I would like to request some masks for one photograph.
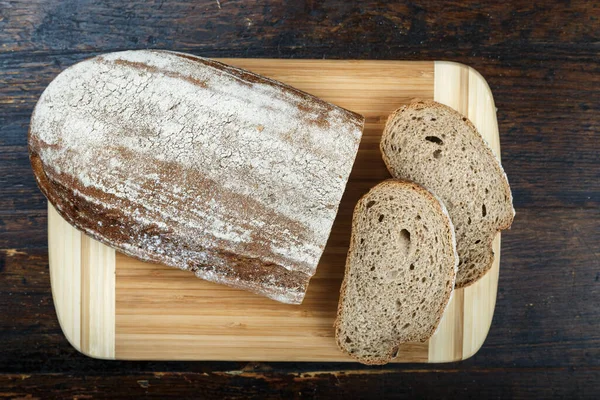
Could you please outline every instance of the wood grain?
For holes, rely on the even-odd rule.
[[[69,398],[80,396],[126,398],[139,395],[160,398],[168,396],[230,398],[338,397],[505,398],[598,398],[600,393],[599,260],[597,245],[600,241],[600,142],[598,134],[600,123],[600,9],[594,0],[525,3],[521,1],[490,2],[443,0],[403,2],[285,1],[219,1],[176,0],[170,1],[95,2],[74,0],[18,1],[0,3],[0,287],[0,397]],[[381,370],[350,363],[328,363],[136,362],[102,361],[83,356],[68,344],[58,324],[52,299],[48,270],[46,201],[34,182],[27,155],[26,138],[31,111],[43,89],[60,71],[73,63],[103,52],[148,47],[174,50],[212,57],[230,57],[425,60],[455,60],[471,66],[483,74],[495,95],[504,167],[511,182],[517,214],[513,227],[502,236],[502,261],[496,309],[487,341],[474,357],[461,363],[426,365],[393,364]]]
[[[430,347],[430,359],[440,363],[460,359],[466,359],[474,355],[482,345],[490,327],[495,308],[500,260],[500,234],[493,240],[494,262],[490,270],[474,285],[468,286],[461,291],[457,291],[449,306],[450,313],[454,313],[454,318],[460,318],[462,323],[456,323],[452,327],[445,320],[437,334],[443,337],[455,337],[455,346],[438,346],[445,351],[436,351],[438,347]],[[500,157],[500,146],[494,100],[492,93],[487,83],[479,73],[471,67],[451,62],[435,62],[434,99],[455,109],[468,117],[485,139],[498,157]]]
[[[81,319],[81,336],[80,351],[95,358],[110,359],[115,359],[115,282],[116,276],[115,272],[116,264],[115,250],[107,247],[82,234],[81,243]]]
[[[60,216],[49,203],[48,208],[48,247],[53,249],[49,253],[49,265],[61,265],[50,275],[52,284],[57,316],[64,334],[67,339],[76,349],[80,350],[81,336],[81,307],[82,269],[81,246],[83,234],[75,230]]]
[[[336,313],[340,283],[343,275],[352,212],[356,200],[368,189],[389,176],[382,163],[378,145],[382,129],[388,115],[399,106],[417,98],[437,100],[457,109],[471,118],[481,133],[498,153],[499,145],[493,98],[487,85],[477,72],[461,64],[442,62],[315,61],[307,60],[295,61],[227,59],[226,62],[284,82],[366,116],[365,136],[325,252],[302,306],[283,305],[248,293],[194,279],[192,274],[158,265],[147,264],[119,255],[115,260],[113,251],[83,235],[75,252],[82,256],[71,265],[71,255],[51,263],[51,276],[56,272],[63,280],[58,287],[81,286],[81,342],[77,349],[92,357],[125,359],[281,361],[351,361],[335,345],[332,328]],[[477,352],[485,340],[494,311],[499,264],[495,262],[489,274],[479,283],[455,292],[441,325],[428,344],[408,344],[401,346],[396,362],[447,362],[468,358]],[[80,280],[73,280],[59,269],[71,270],[80,267]],[[60,221],[60,229],[66,229],[66,238],[73,244],[74,229]],[[63,303],[57,301],[58,315],[63,315]],[[55,241],[61,234],[50,227]],[[494,249],[499,258],[499,238]],[[59,251],[68,250],[63,243],[59,243]],[[61,325],[67,325],[69,320],[61,320]]]
[[[551,368],[547,370],[515,368],[507,371],[495,368],[484,368],[477,370],[461,368],[444,370],[409,370],[373,369],[361,372],[356,371],[338,372],[316,370],[303,373],[280,373],[271,371],[237,370],[174,373],[150,372],[131,374],[64,374],[58,375],[45,373],[33,375],[15,374],[0,376],[0,396],[26,399],[28,395],[34,398],[82,399],[91,398],[115,398],[114,393],[120,393],[120,398],[160,398],[178,397],[185,392],[191,398],[214,399],[254,399],[355,398],[357,393],[369,389],[363,398],[398,398],[438,399],[441,392],[445,395],[441,398],[499,398],[521,399],[542,398],[593,398],[594,393],[584,393],[580,388],[595,388],[600,373],[596,370],[588,368],[577,370],[566,368]],[[455,382],[466,382],[459,386]]]
[[[115,354],[115,251],[80,233],[63,220],[53,207],[49,203],[48,208],[48,246],[52,249],[49,253],[50,265],[57,266],[50,271],[53,290],[54,302],[61,327],[67,339],[78,351],[95,358],[112,359]]]

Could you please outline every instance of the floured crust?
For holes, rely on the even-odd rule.
[[[273,80],[210,60],[178,53],[142,50],[106,54],[77,64],[64,71],[46,89],[35,108],[29,131],[30,158],[38,185],[63,218],[92,237],[132,257],[194,271],[201,278],[254,292],[287,303],[299,304],[303,298],[310,278],[314,273],[328,237],[354,160],[362,132],[364,118]]]
[[[352,233],[346,263],[346,268],[340,291],[340,298],[338,304],[337,317],[334,323],[336,342],[341,351],[364,364],[371,365],[381,365],[386,364],[396,357],[400,344],[407,342],[426,342],[434,334],[449,303],[454,289],[458,262],[458,258],[453,224],[443,203],[433,194],[419,185],[413,182],[396,179],[390,179],[380,183],[358,201],[353,214]],[[447,243],[451,243],[451,249],[453,260],[453,270],[449,276],[451,283],[444,293],[440,308],[436,314],[435,318],[428,331],[422,335],[408,337],[401,343],[397,343],[390,347],[385,357],[377,358],[368,358],[360,357],[348,351],[342,342],[341,331],[342,318],[350,316],[343,316],[343,306],[346,299],[350,265],[356,252],[357,242],[356,234],[359,221],[359,217],[364,210],[364,200],[373,190],[384,191],[388,189],[401,188],[417,192],[432,205],[440,214],[445,225],[444,230],[447,236]],[[368,301],[368,299],[363,299],[359,301]]]

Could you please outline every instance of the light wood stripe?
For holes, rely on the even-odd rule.
[[[482,346],[489,331],[492,321],[496,301],[499,275],[500,249],[501,236],[498,234],[493,243],[495,259],[491,269],[488,273],[475,284],[464,289],[464,334],[462,359],[466,359],[474,355]]]
[[[63,220],[52,205],[48,204],[48,233],[50,273],[53,297],[61,329],[72,346],[82,353],[95,358],[113,359],[115,354],[114,348],[115,340],[115,251],[84,235]]]
[[[435,62],[435,74],[434,99],[455,109],[470,119],[497,156],[500,157],[500,147],[495,105],[492,94],[484,78],[472,68],[461,64],[450,62]],[[454,343],[455,350],[454,355],[458,354],[459,358],[466,359],[475,354],[483,344],[487,335],[494,312],[497,290],[500,254],[500,233],[495,238],[493,245],[495,257],[491,270],[481,279],[474,284],[463,289],[456,290],[455,294],[463,297],[462,308],[453,310],[456,316],[454,323],[461,325],[462,337],[462,344]],[[447,324],[440,327],[437,337],[431,338],[437,342],[435,347],[442,346],[441,338],[451,338],[450,331],[457,331],[459,327],[451,327]],[[450,361],[447,354],[430,350],[430,361]]]
[[[463,321],[464,299],[463,289],[455,290],[439,325],[437,330],[430,340],[429,345],[428,362],[445,362],[461,360],[463,351]]]
[[[114,249],[108,247],[82,234],[81,245],[82,268],[81,275],[81,350],[86,354],[96,358],[109,359],[114,359],[115,355],[115,270],[116,266]]]
[[[81,334],[80,328],[81,310],[81,234],[64,220],[50,203],[48,203],[48,240],[49,264],[53,299],[59,322],[62,330],[70,344],[80,352]]]
[[[469,106],[469,74],[468,67],[461,64],[450,62],[435,62],[434,99],[436,101],[453,108],[463,114],[468,116]]]

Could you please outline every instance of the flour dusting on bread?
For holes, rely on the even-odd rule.
[[[228,277],[218,275],[223,265],[257,263],[251,275],[232,277],[249,285],[258,277],[278,276],[283,269],[293,274],[294,290],[302,292],[316,268],[326,242],[357,151],[362,131],[362,117],[279,83],[242,70],[209,60],[178,53],[142,50],[105,54],[72,66],[59,75],[42,94],[32,117],[30,136],[32,163],[37,158],[48,182],[37,180],[51,201],[62,196],[62,201],[53,201],[64,218],[91,235],[136,257],[193,270],[204,278],[225,283]],[[84,213],[74,211],[73,207],[81,209],[80,201],[87,205]],[[268,286],[268,279],[261,279],[261,285]],[[106,225],[100,226],[96,223],[99,218]]]

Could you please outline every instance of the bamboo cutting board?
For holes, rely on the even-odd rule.
[[[351,361],[335,344],[333,326],[349,240],[353,207],[360,196],[380,181],[390,177],[383,163],[379,150],[380,136],[387,117],[392,111],[416,98],[431,99],[447,104],[469,117],[496,153],[500,154],[498,131],[493,97],[485,80],[473,69],[464,65],[446,62],[360,61],[226,59],[226,63],[244,68],[286,83],[365,116],[366,125],[356,161],[324,254],[302,306],[286,305],[252,294],[196,279],[193,273],[131,259],[80,233],[63,220],[50,204],[48,209],[50,274],[55,305],[62,330],[71,344],[78,350],[91,357],[107,359],[288,361]],[[494,242],[495,259],[492,269],[474,285],[455,291],[437,332],[428,342],[402,345],[396,362],[443,362],[465,359],[476,353],[483,343],[490,327],[495,304],[499,269],[500,239],[499,234]]]

